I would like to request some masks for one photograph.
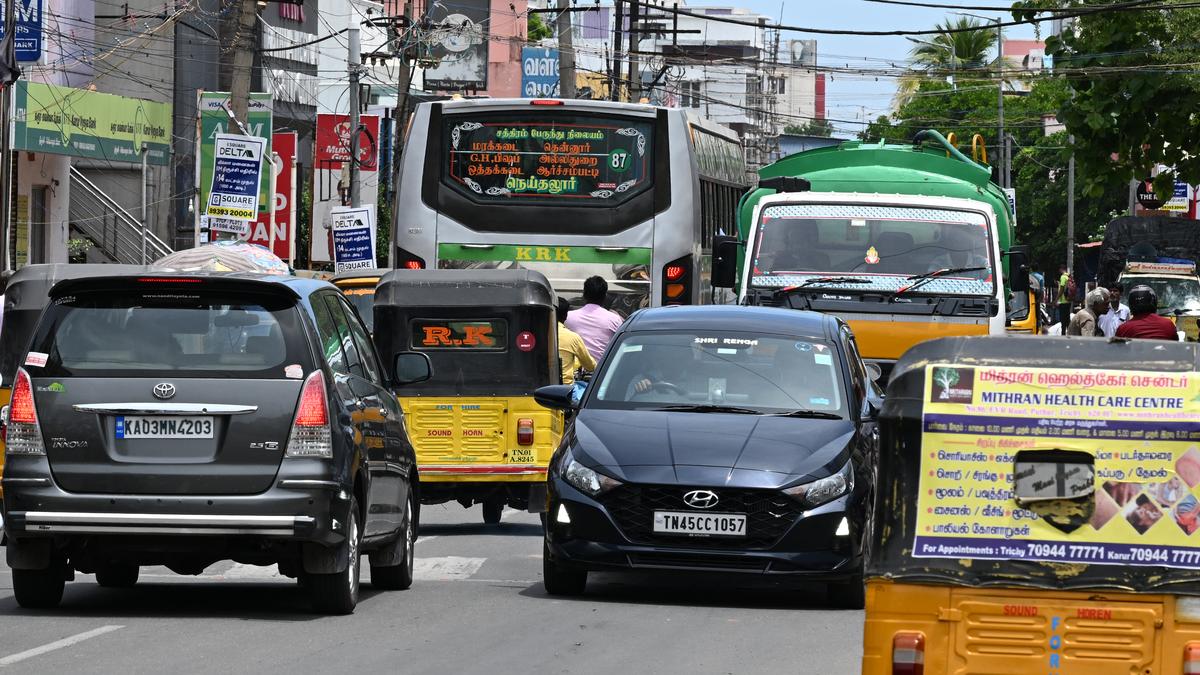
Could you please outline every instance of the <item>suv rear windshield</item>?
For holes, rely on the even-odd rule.
[[[160,375],[187,375],[196,377],[277,379],[309,372],[312,368],[294,299],[262,294],[212,294],[171,291],[139,293],[133,289],[129,292],[80,295],[56,299],[47,309],[29,351],[46,355],[46,365],[34,371],[40,376],[149,377]]]

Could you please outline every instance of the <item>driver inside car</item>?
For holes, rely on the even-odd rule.
[[[627,391],[626,400],[652,392],[686,398],[686,392],[681,385],[686,375],[685,361],[690,362],[694,357],[691,347],[681,347],[689,352],[686,356],[677,352],[682,348],[675,345],[659,345],[652,352],[642,354],[637,373],[631,380]]]

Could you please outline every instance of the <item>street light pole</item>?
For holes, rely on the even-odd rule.
[[[1004,102],[1004,65],[1003,42],[1003,25],[1000,18],[996,18],[998,51],[997,61],[998,83],[998,118],[999,134],[998,138],[1001,163],[1001,171],[1000,176],[1002,188],[1011,188],[1010,167],[1010,161],[1007,151],[1007,143],[1005,133]]]

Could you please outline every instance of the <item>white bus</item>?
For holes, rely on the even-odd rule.
[[[544,273],[560,294],[575,301],[585,278],[597,274],[609,280],[609,304],[623,315],[642,306],[711,302],[710,259],[713,234],[735,234],[737,202],[749,184],[741,144],[735,132],[677,109],[602,101],[543,99],[472,99],[419,104],[412,118],[404,148],[392,233],[394,265],[399,268],[524,267]]]

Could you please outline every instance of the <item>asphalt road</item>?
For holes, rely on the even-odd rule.
[[[817,589],[746,588],[722,580],[677,576],[592,575],[587,595],[580,599],[548,598],[541,584],[541,528],[536,516],[507,510],[500,526],[483,526],[479,507],[467,511],[456,504],[423,507],[416,582],[408,592],[375,592],[366,583],[356,613],[346,617],[314,616],[297,584],[269,569],[221,562],[199,577],[180,577],[163,568],[144,568],[138,586],[129,590],[102,589],[86,574],[68,584],[63,605],[55,611],[22,611],[12,597],[10,571],[0,565],[0,668],[23,672],[164,673],[256,672],[260,673],[369,672],[485,674],[530,673],[792,673],[839,674],[859,671],[863,612],[827,609]]]

